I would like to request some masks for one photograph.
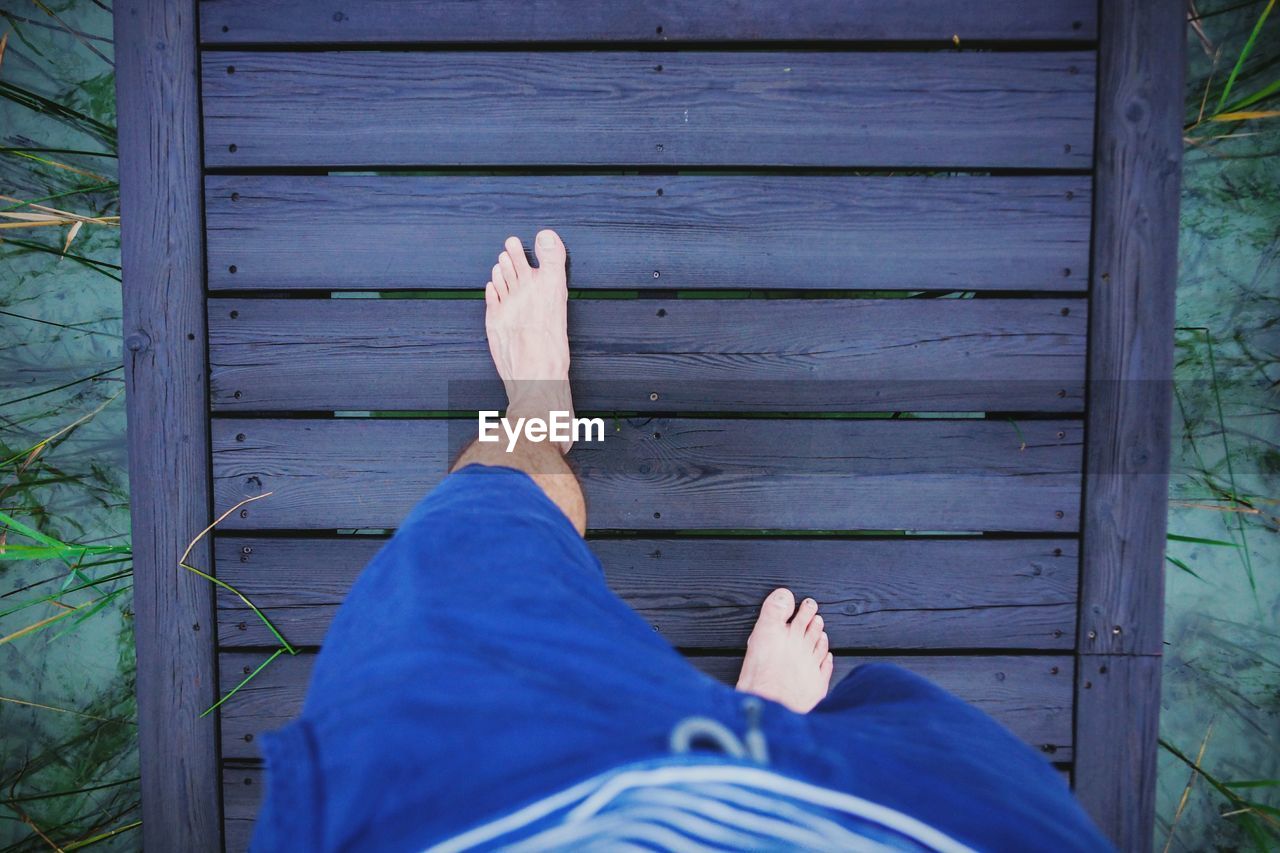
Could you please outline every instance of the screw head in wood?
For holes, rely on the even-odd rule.
[[[650,401],[657,401],[659,398],[659,394],[656,392],[650,392],[649,397]]]
[[[1089,640],[1094,640],[1097,636],[1097,632],[1094,630],[1090,630],[1087,635]]]

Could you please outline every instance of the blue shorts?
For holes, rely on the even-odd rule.
[[[689,716],[706,716],[741,734],[747,727],[746,697],[694,668],[606,586],[600,564],[563,514],[525,474],[506,468],[471,466],[451,475],[415,508],[357,581],[325,637],[300,719],[263,739],[269,786],[254,835],[254,849],[419,849],[612,769],[669,755],[671,730]],[[1051,765],[989,716],[898,666],[871,664],[852,671],[811,714],[801,715],[766,700],[757,722],[767,741],[772,771],[888,806],[980,850],[1109,850]]]

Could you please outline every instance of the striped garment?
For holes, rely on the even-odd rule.
[[[968,847],[910,816],[864,799],[783,776],[760,766],[708,756],[686,756],[628,765],[576,785],[428,848],[433,853],[480,849],[500,849],[518,851],[575,850],[676,850],[680,851],[745,850],[934,851],[970,851]]]

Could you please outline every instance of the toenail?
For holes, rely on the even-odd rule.
[[[555,237],[551,234],[547,233],[540,236],[539,243],[545,248],[552,248],[556,245]]]

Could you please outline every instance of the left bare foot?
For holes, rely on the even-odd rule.
[[[566,249],[558,235],[549,229],[537,233],[534,250],[540,266],[532,268],[517,237],[508,238],[485,288],[487,338],[491,354],[508,396],[507,416],[513,418],[523,416],[545,418],[553,411],[565,411],[572,418],[573,408],[568,379],[570,359],[567,331],[567,306]],[[561,451],[568,451],[568,444],[559,444]]]

